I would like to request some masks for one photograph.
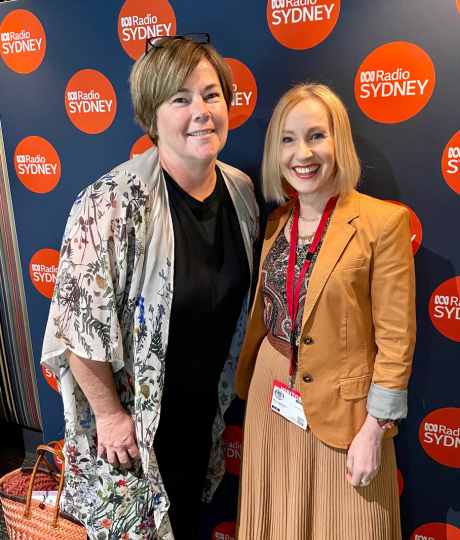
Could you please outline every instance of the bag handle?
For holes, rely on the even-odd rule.
[[[65,458],[64,457],[62,446],[59,441],[53,441],[46,445],[40,445],[37,449],[38,458],[31,476],[24,514],[24,518],[29,519],[30,517],[30,509],[34,480],[40,464],[43,461],[47,467],[51,472],[55,472],[54,467],[46,460],[45,455],[46,452],[50,452],[58,457],[64,462]],[[60,480],[53,518],[52,526],[55,530],[59,528],[58,522],[59,504],[64,482],[64,474],[62,470]],[[56,445],[59,448],[54,448],[50,445]]]

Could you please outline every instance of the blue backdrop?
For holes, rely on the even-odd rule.
[[[395,441],[398,463],[405,484],[401,497],[403,538],[448,538],[429,534],[429,523],[450,523],[455,539],[460,538],[460,438],[448,449],[442,447],[443,442],[426,443],[425,418],[433,412],[439,424],[460,421],[460,321],[452,320],[447,336],[440,332],[430,318],[430,300],[437,287],[460,274],[460,195],[445,182],[440,162],[450,139],[460,130],[459,87],[460,13],[454,0],[387,0],[380,2],[345,0],[333,31],[316,46],[299,51],[285,46],[272,36],[267,19],[266,0],[192,0],[170,0],[176,18],[178,34],[193,31],[209,32],[213,44],[223,56],[242,61],[256,78],[258,95],[253,113],[243,125],[231,131],[220,159],[246,172],[258,187],[265,132],[276,101],[294,83],[309,79],[330,84],[343,99],[349,111],[355,142],[364,169],[360,191],[379,198],[400,201],[415,211],[423,226],[423,240],[416,255],[418,338],[409,394],[409,415]],[[0,24],[10,12],[22,8],[38,16],[46,35],[46,53],[39,67],[27,74],[17,73],[0,60],[0,109],[36,366],[45,441],[64,438],[61,398],[43,377],[39,362],[43,336],[50,302],[30,281],[29,264],[36,251],[47,248],[59,250],[67,215],[78,192],[130,156],[130,150],[142,133],[134,123],[127,81],[133,61],[120,44],[117,27],[123,0],[24,0],[0,4]],[[432,96],[418,114],[405,121],[390,123],[377,122],[362,112],[355,94],[355,79],[365,58],[379,47],[395,41],[415,44],[428,54],[436,70],[436,82]],[[110,127],[98,134],[84,133],[71,122],[65,108],[65,88],[73,75],[83,69],[97,70],[110,80],[117,97],[117,113]],[[14,163],[15,148],[25,137],[40,136],[52,144],[60,158],[62,173],[58,186],[46,193],[36,193],[27,188],[16,175]],[[236,520],[238,475],[226,474],[212,504],[203,506],[201,539],[218,539],[219,524]],[[227,424],[242,425],[243,404],[237,400],[227,413]],[[273,0],[275,6],[291,6],[293,0]],[[269,210],[260,199],[263,223]],[[156,0],[144,0],[155,11]],[[455,408],[443,418],[443,408]]]

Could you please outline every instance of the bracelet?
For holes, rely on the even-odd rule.
[[[401,422],[401,419],[392,420],[390,419],[377,419],[378,424],[380,428],[384,429],[388,429],[399,426]]]

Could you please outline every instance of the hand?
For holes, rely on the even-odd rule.
[[[348,452],[347,466],[349,471],[346,477],[348,482],[355,487],[359,486],[362,478],[365,481],[373,480],[378,473],[381,462],[381,457],[382,439],[385,431],[378,424],[376,418],[368,415],[366,421],[361,429],[354,439]]]
[[[108,461],[114,468],[120,467],[120,462],[125,468],[129,469],[132,465],[130,457],[136,460],[140,460],[140,454],[136,442],[135,422],[129,413],[122,409],[113,414],[96,417],[98,440],[98,452],[99,456]]]

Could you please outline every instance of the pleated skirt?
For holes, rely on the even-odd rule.
[[[320,441],[309,429],[304,430],[270,410],[271,393],[274,379],[287,383],[289,360],[274,348],[266,338],[261,345],[248,397],[244,429],[242,470],[241,474],[237,540],[401,540],[399,501],[396,464],[393,439],[383,440],[381,467],[377,476],[368,487],[353,487],[346,481],[347,467],[347,450],[334,448]],[[294,385],[298,391],[298,379]]]

